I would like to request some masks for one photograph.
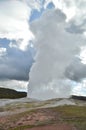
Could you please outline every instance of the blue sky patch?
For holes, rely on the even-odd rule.
[[[51,1],[47,6],[48,9],[52,9],[56,7],[54,5]]]
[[[44,11],[43,7],[40,11],[39,11],[35,9],[33,10],[31,15],[29,23],[30,22],[31,22],[39,18],[40,18],[40,17]]]

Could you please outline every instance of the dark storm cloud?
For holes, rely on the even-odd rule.
[[[7,50],[6,55],[4,57],[0,57],[0,80],[5,79],[10,79],[19,80],[23,80],[27,81],[29,78],[28,74],[30,70],[30,68],[33,62],[33,58],[32,56],[33,52],[33,48],[29,47],[30,48],[26,51],[19,50],[18,48],[12,48],[8,47]]]
[[[74,62],[67,67],[65,72],[65,76],[70,79],[77,82],[81,82],[85,77],[86,79],[86,64],[81,63],[80,60],[76,59]]]

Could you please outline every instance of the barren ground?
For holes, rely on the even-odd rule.
[[[9,102],[5,104],[0,107],[0,130],[86,130],[86,107],[85,102],[77,101],[76,102],[65,100],[67,99],[62,100],[60,99],[56,99],[47,101],[43,101],[25,100],[23,98],[23,101],[16,101],[9,103]],[[63,101],[63,106],[62,104]],[[68,104],[69,102],[69,106]],[[58,105],[59,104],[61,105]],[[77,104],[79,105],[76,105]]]

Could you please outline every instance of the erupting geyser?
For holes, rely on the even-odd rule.
[[[71,33],[67,30],[66,17],[60,10],[50,10],[43,14],[43,16],[39,19],[41,20],[37,20],[32,23],[31,24],[31,29],[36,38],[35,39],[33,44],[37,51],[35,58],[35,62],[32,67],[29,75],[30,79],[29,81],[28,92],[29,97],[41,99],[47,99],[59,97],[67,97],[70,95],[71,91],[71,80],[74,75],[74,70],[73,72],[69,71],[67,71],[71,66],[72,63],[76,61],[77,57],[76,56],[79,52],[79,47],[82,43],[80,41],[81,38],[78,33],[75,37],[75,34]]]

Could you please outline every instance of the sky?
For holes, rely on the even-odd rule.
[[[81,95],[86,96],[86,0],[71,0],[14,0],[0,0],[0,87],[3,87],[15,89],[19,91],[28,91],[28,97],[43,99],[46,99],[60,97],[67,97],[72,94]]]

